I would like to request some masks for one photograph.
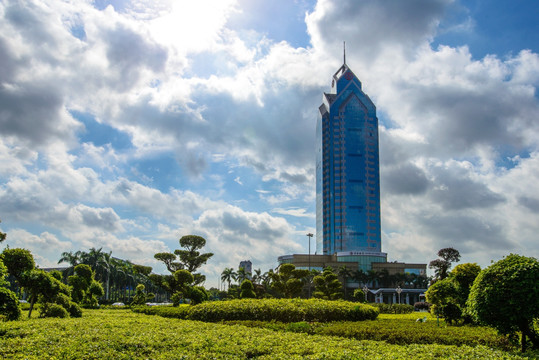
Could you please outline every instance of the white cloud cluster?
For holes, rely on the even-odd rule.
[[[440,247],[455,246],[469,259],[485,264],[514,250],[537,255],[534,239],[539,201],[538,125],[539,103],[536,94],[539,78],[539,55],[523,48],[502,58],[494,55],[475,60],[467,47],[431,46],[449,9],[460,4],[447,0],[338,1],[320,0],[304,20],[311,45],[297,48],[286,41],[276,41],[251,29],[233,30],[227,21],[242,11],[237,1],[126,1],[98,10],[92,2],[35,1],[5,1],[0,3],[0,213],[11,243],[30,247],[49,261],[59,255],[42,255],[43,244],[60,251],[104,246],[117,256],[157,265],[147,254],[177,248],[177,238],[190,232],[205,235],[209,249],[217,254],[205,271],[213,275],[249,256],[265,269],[275,265],[276,256],[301,250],[299,232],[313,227],[314,178],[315,122],[322,91],[328,91],[331,77],[342,61],[342,40],[347,42],[347,61],[363,83],[364,89],[377,105],[380,122],[382,193],[383,247],[394,259],[426,263]],[[87,120],[105,128],[108,142],[100,143]],[[126,136],[129,148],[115,146],[113,132]],[[442,31],[470,31],[474,29],[453,24]],[[154,165],[168,156],[174,163]],[[243,189],[238,196],[228,182]],[[148,171],[158,167],[161,173]],[[157,185],[170,177],[166,185]]]

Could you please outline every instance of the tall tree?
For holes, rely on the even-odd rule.
[[[260,283],[263,279],[263,277],[261,269],[255,269],[252,278],[252,283],[255,284],[260,284]]]
[[[228,289],[230,289],[230,286],[233,279],[234,281],[236,277],[236,273],[235,273],[233,268],[225,268],[221,274],[221,281],[226,282],[227,282],[228,286]]]
[[[201,253],[198,251],[205,246],[206,240],[202,237],[194,235],[187,235],[180,238],[179,242],[183,249],[178,249],[171,253],[164,252],[155,254],[154,257],[166,264],[168,270],[173,274],[177,271],[184,269],[193,274],[195,285],[202,284],[205,280],[205,276],[199,273],[195,273],[202,265],[206,264],[207,260],[213,256],[213,253]],[[169,283],[173,283],[173,280],[169,278]]]
[[[458,262],[460,259],[460,253],[455,249],[450,247],[448,248],[439,249],[438,253],[439,259],[434,260],[429,263],[429,268],[434,269],[435,271],[435,276],[436,280],[441,280],[445,279],[448,275],[449,270],[453,262]]]
[[[248,279],[251,274],[244,269],[246,268],[240,267],[237,272],[237,276],[236,280],[238,281],[238,285],[242,285],[241,284],[244,280]]]
[[[539,318],[539,261],[534,258],[511,254],[481,271],[475,280],[471,289],[467,304],[469,313],[479,322],[493,327],[503,334],[512,334],[521,331],[521,347],[524,352],[527,347],[527,339],[530,339],[534,348],[539,350],[539,335],[534,327],[534,321]]]
[[[207,262],[207,260],[213,256],[213,253],[200,253],[198,250],[202,249],[206,244],[206,241],[203,237],[194,235],[186,235],[179,239],[180,246],[184,248],[175,250],[174,252],[179,258],[180,262],[186,270],[194,274],[194,272]]]
[[[271,285],[272,289],[278,292],[282,296],[286,298],[292,298],[299,297],[302,291],[305,279],[309,274],[309,270],[298,269],[297,270],[293,264],[282,264],[279,268],[278,272],[272,274],[272,281]]]
[[[337,275],[342,278],[342,282],[344,293],[345,300],[347,297],[347,280],[352,277],[352,271],[347,268],[347,267],[343,265],[337,271]]]
[[[314,278],[315,292],[313,293],[314,297],[327,300],[334,300],[341,299],[343,295],[342,290],[342,285],[337,276],[333,271],[332,267],[326,267],[322,273]]]

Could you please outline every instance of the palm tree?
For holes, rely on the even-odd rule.
[[[231,281],[236,279],[236,273],[235,273],[233,268],[225,268],[221,274],[221,281],[225,282],[226,281],[228,285],[228,289],[230,289]]]
[[[373,271],[372,269],[367,271],[367,275],[366,278],[368,282],[370,282],[372,288],[376,287],[376,283],[378,279],[378,274],[374,269]]]
[[[238,283],[238,285],[241,285],[242,282],[250,277],[251,273],[247,272],[243,267],[240,267],[236,275]]]
[[[352,272],[344,265],[340,267],[337,272],[337,275],[343,279],[343,283],[342,281],[344,292],[344,297],[346,300],[347,292],[347,279],[351,277],[352,277]]]
[[[379,282],[381,287],[388,287],[389,273],[387,269],[383,269],[378,272],[378,276]]]
[[[70,267],[64,272],[64,280],[68,275],[73,275],[74,270],[75,269],[73,268],[81,262],[81,251],[77,251],[74,253],[70,251],[68,252],[64,252],[61,254],[61,258],[59,259],[58,264],[65,262],[69,263]]]
[[[368,282],[367,275],[362,269],[358,269],[358,270],[352,272],[352,279],[358,282],[359,287],[361,287],[361,285],[365,285]]]
[[[261,269],[255,269],[254,272],[254,276],[253,274],[252,280],[253,284],[259,284],[262,279],[262,274]]]

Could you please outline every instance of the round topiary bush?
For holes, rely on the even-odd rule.
[[[69,313],[68,312],[63,306],[56,304],[52,304],[49,306],[47,306],[43,313],[41,315],[44,317],[48,317],[65,318],[69,317]]]
[[[74,318],[82,317],[82,310],[78,304],[74,302],[70,302],[68,311],[70,316]]]
[[[21,315],[21,312],[18,299],[15,293],[6,288],[0,287],[0,315],[5,316],[6,320],[10,321],[19,319]]]

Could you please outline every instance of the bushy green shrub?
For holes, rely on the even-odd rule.
[[[68,310],[70,316],[75,318],[82,317],[82,310],[78,304],[72,301],[70,301],[69,306],[67,310]]]
[[[201,303],[208,300],[208,294],[204,288],[200,286],[194,286],[189,289],[189,296],[192,305],[200,304]]]
[[[375,303],[371,303],[373,304],[368,304],[374,306],[379,309],[379,312],[385,314],[403,314],[412,313],[414,310],[414,306],[405,304],[395,304]]]
[[[10,321],[19,319],[21,315],[21,310],[19,305],[19,301],[15,293],[6,288],[0,287],[0,315],[4,316],[6,320]]]
[[[131,308],[132,312],[141,313],[148,315],[156,315],[169,318],[186,319],[191,306],[187,304],[176,306],[135,306]]]
[[[233,326],[145,316],[126,311],[85,310],[84,319],[70,320],[52,318],[35,321],[5,322],[0,328],[0,358],[5,359],[172,359],[282,359],[286,360],[301,359],[407,359],[419,360],[448,359],[483,360],[488,359],[521,360],[537,358],[537,353],[524,355],[495,349],[489,346],[450,346],[434,343],[424,344],[398,345],[380,341],[361,341],[334,336],[313,335],[249,328],[238,325]],[[356,325],[367,325],[371,328],[382,321],[357,322]],[[413,335],[422,332],[408,328],[408,334]],[[485,328],[476,328],[480,332]]]
[[[379,312],[372,306],[344,301],[328,301],[316,299],[305,300],[301,299],[243,299],[218,302],[208,302],[194,306],[189,309],[188,319],[212,322],[226,320],[252,320],[292,322],[307,321],[317,321],[322,322],[347,320],[352,321],[371,320],[376,319]]]
[[[256,298],[256,294],[254,291],[254,287],[251,281],[247,279],[245,279],[241,284],[240,288],[241,288],[240,298]]]
[[[41,313],[44,317],[48,317],[65,318],[69,317],[69,314],[67,310],[62,306],[58,304],[50,304],[50,305],[45,308],[47,309],[42,310]]]
[[[417,302],[415,303],[414,304],[414,309],[417,310],[425,310],[430,311],[431,305],[430,303],[426,302]]]
[[[283,331],[332,336],[362,340],[383,341],[390,344],[408,345],[415,344],[433,344],[478,346],[482,345],[503,350],[514,350],[515,346],[506,337],[498,335],[493,329],[474,326],[460,326],[456,327],[438,326],[437,321],[418,322],[414,320],[402,318],[402,314],[401,317],[389,320],[385,319],[378,319],[373,322],[347,322],[313,323],[303,322],[287,323],[271,321],[225,321],[226,325],[241,325],[254,328],[262,328],[277,331]]]

